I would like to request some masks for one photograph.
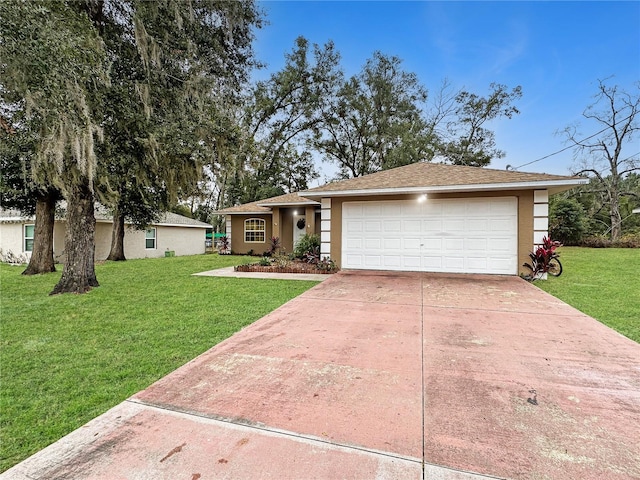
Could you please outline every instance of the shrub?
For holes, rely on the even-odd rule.
[[[265,256],[262,256],[264,257],[260,258],[259,262],[258,262],[260,266],[269,266],[271,265],[271,261],[269,257]]]
[[[614,242],[604,235],[593,235],[583,239],[580,245],[584,247],[593,248],[640,248],[640,233],[628,233],[623,235],[620,239]]]
[[[223,236],[218,239],[218,250],[219,254],[228,254],[233,253],[230,249],[230,242],[228,236]]]
[[[336,263],[332,260],[327,257],[317,262],[319,263],[316,264],[316,268],[321,271],[326,272],[334,272],[338,270]]]
[[[319,235],[315,234],[306,234],[300,238],[294,247],[294,253],[295,257],[300,259],[304,258],[305,254],[310,252],[312,253],[316,251],[316,248],[319,252],[320,244],[320,239]]]
[[[273,236],[272,236],[270,240],[270,247],[268,251],[268,256],[273,256],[281,247],[281,242],[279,237]]]
[[[553,241],[545,236],[543,239],[543,245],[537,248],[536,251],[529,254],[531,261],[530,263],[524,263],[523,266],[528,268],[532,273],[529,280],[533,281],[539,278],[543,274],[548,272],[551,259],[559,257],[555,250],[561,246],[561,242]]]
[[[585,213],[581,204],[574,199],[561,198],[552,202],[550,209],[549,222],[550,236],[556,239],[566,245],[578,245],[582,239],[587,229]]]

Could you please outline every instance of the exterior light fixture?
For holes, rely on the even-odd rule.
[[[421,203],[425,202],[427,199],[427,195],[425,194],[423,194],[418,197],[418,202]]]

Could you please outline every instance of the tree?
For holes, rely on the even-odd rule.
[[[36,129],[24,120],[24,112],[19,109],[14,110],[2,120],[6,128],[0,129],[0,204],[4,208],[11,208],[19,210],[23,215],[36,215],[33,248],[27,268],[23,271],[23,275],[31,275],[55,272],[55,263],[53,253],[53,237],[56,202],[61,199],[60,191],[52,187],[40,187],[32,181],[31,172],[31,164],[33,160],[37,135]]]
[[[455,165],[488,166],[493,158],[503,158],[506,153],[496,147],[494,133],[483,126],[488,122],[503,117],[510,118],[519,113],[518,109],[512,104],[522,96],[521,86],[517,86],[509,92],[507,86],[499,84],[491,83],[489,96],[484,97],[465,91],[460,91],[455,97],[456,107],[452,108],[454,114],[452,119],[449,111],[445,110],[437,120],[446,124],[446,131],[441,134],[443,140],[439,153],[447,161]]]
[[[88,14],[89,3],[32,1],[28,2],[0,2],[0,22],[3,26],[0,41],[0,75],[2,79],[2,102],[8,104],[24,103],[27,119],[36,118],[39,129],[39,138],[32,164],[33,182],[44,187],[53,186],[60,189],[67,201],[67,231],[65,241],[66,262],[62,277],[52,293],[67,291],[83,292],[98,284],[95,274],[93,258],[94,252],[93,182],[97,163],[94,146],[102,134],[95,104],[97,90],[108,82],[108,59],[102,42]]]
[[[235,165],[240,178],[242,197],[233,201],[248,202],[293,191],[306,190],[309,181],[317,176],[311,155],[304,147],[313,129],[320,121],[318,114],[320,104],[331,89],[339,75],[338,67],[339,55],[335,50],[333,43],[329,42],[322,47],[315,45],[311,46],[305,38],[298,37],[292,52],[286,55],[283,69],[271,75],[268,80],[257,82],[248,94],[240,120],[241,130],[247,132],[241,139],[241,155]]]
[[[401,59],[375,52],[372,58],[367,61],[361,72],[348,79],[338,78],[333,91],[326,92],[326,97],[322,105],[321,120],[315,127],[314,147],[323,154],[325,160],[339,165],[341,178],[357,177],[383,169],[391,168],[433,158],[434,151],[434,139],[422,111],[428,93],[419,82],[415,74],[404,71],[401,67]]]
[[[631,93],[623,90],[616,86],[608,86],[600,79],[594,103],[584,110],[583,117],[600,129],[596,134],[583,138],[578,131],[578,125],[566,127],[562,132],[569,144],[574,146],[574,156],[580,166],[576,169],[578,174],[587,174],[592,177],[592,192],[603,196],[603,204],[607,209],[612,241],[618,240],[622,231],[621,199],[626,196],[638,194],[623,188],[623,180],[631,173],[640,171],[640,153],[629,154],[637,148],[633,141],[635,135],[640,128],[638,117],[640,110],[640,81],[635,84]]]
[[[113,203],[136,196],[123,193],[114,178],[136,172],[145,172],[142,181],[123,186],[148,200],[151,195],[177,197],[184,185],[196,178],[209,154],[208,149],[212,140],[207,129],[217,98],[234,98],[252,63],[252,28],[260,26],[261,20],[253,2],[217,2],[203,0],[186,3],[175,0],[158,2],[85,0],[51,3],[43,0],[30,2],[0,2],[0,20],[3,26],[0,48],[3,102],[24,101],[28,112],[39,116],[41,131],[33,177],[39,182],[47,174],[50,181],[61,189],[67,201],[66,261],[62,278],[52,293],[83,292],[98,285],[94,268],[95,194]],[[110,85],[110,63],[122,67],[126,62],[118,63],[123,53],[137,52],[136,71],[128,94],[137,101],[136,116],[128,103],[120,108],[104,101]],[[115,146],[114,152],[124,145],[113,132],[123,132],[127,123],[134,126],[135,145],[132,149],[123,148],[119,168],[97,149],[94,144],[108,134],[106,146]],[[124,80],[116,71],[113,80]]]
[[[584,209],[580,203],[574,199],[552,197],[550,207],[549,224],[550,235],[553,240],[559,241],[566,245],[578,245],[587,231],[587,226]]]
[[[105,195],[114,212],[114,228],[110,259],[124,260],[123,242],[125,218],[137,228],[144,228],[182,198],[192,197],[201,179],[205,165],[212,166],[215,162],[216,145],[225,142],[228,135],[224,127],[229,113],[239,101],[238,91],[246,81],[248,67],[253,65],[251,46],[251,28],[261,24],[252,2],[222,2],[200,1],[190,7],[180,2],[166,2],[159,5],[151,2],[132,2],[136,7],[135,14],[125,23],[120,19],[128,17],[126,10],[107,16],[108,22],[103,35],[112,59],[111,88],[106,92],[104,102],[113,113],[106,116],[105,135],[109,161],[106,165],[108,184]],[[174,22],[166,22],[172,15],[176,17]]]

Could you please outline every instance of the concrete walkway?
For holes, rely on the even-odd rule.
[[[315,274],[297,273],[293,274],[281,273],[259,272],[238,272],[234,271],[234,267],[227,267],[219,269],[193,274],[195,276],[226,277],[241,278],[266,279],[292,280],[313,281],[317,281],[321,282],[329,278],[332,274]]]
[[[640,346],[516,277],[341,271],[73,433],[0,476],[4,479],[310,479],[424,479],[467,480],[485,478],[544,479],[640,479]]]

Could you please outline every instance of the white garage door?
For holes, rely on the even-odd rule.
[[[342,212],[343,219],[342,268],[442,272],[510,274],[517,274],[517,201],[515,197],[499,197],[495,198],[481,198],[430,200],[420,203],[416,200],[363,202],[344,202]]]

